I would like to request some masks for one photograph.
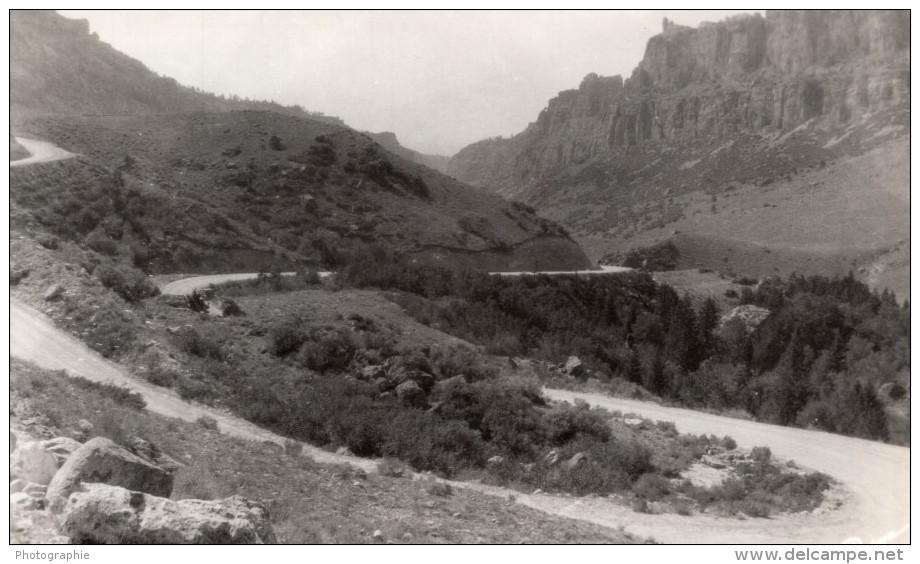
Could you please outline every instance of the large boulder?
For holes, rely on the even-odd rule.
[[[275,544],[276,540],[267,510],[259,503],[236,496],[220,500],[209,501],[192,499],[175,501],[105,484],[86,484],[70,496],[63,510],[61,532],[75,543],[116,544]]]
[[[11,477],[20,478],[28,482],[45,485],[50,483],[58,470],[58,461],[54,454],[44,449],[39,442],[30,441],[19,444],[10,456],[10,467]]]
[[[567,360],[564,366],[564,371],[568,374],[574,376],[580,376],[584,374],[585,369],[581,360],[576,356],[570,356]]]
[[[422,408],[427,407],[427,396],[420,386],[415,381],[407,380],[397,386],[396,391],[397,396],[403,404],[411,407]]]
[[[390,380],[394,382],[397,386],[405,382],[411,381],[416,383],[425,393],[429,393],[434,387],[436,380],[434,376],[422,371],[411,369],[404,369],[397,371],[391,371]]]
[[[87,442],[73,453],[55,475],[48,488],[47,496],[52,511],[59,513],[70,494],[77,490],[81,483],[101,483],[125,487],[132,490],[163,497],[167,497],[171,494],[173,485],[173,472],[157,465],[152,461],[146,460],[106,438],[97,437]]]

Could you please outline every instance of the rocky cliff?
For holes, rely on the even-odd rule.
[[[618,161],[634,146],[657,142],[669,145],[706,142],[726,142],[738,134],[788,132],[813,119],[829,126],[847,126],[855,117],[893,107],[906,107],[909,102],[909,11],[769,11],[766,16],[744,15],[690,29],[665,20],[662,33],[650,39],[643,59],[628,79],[588,75],[577,89],[559,93],[524,132],[509,139],[482,141],[464,148],[449,162],[448,173],[459,179],[530,200],[535,186],[545,179],[601,161]],[[640,160],[637,167],[649,164]]]

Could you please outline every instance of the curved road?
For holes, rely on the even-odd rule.
[[[743,447],[768,446],[776,456],[795,460],[800,465],[829,474],[841,483],[847,500],[842,507],[815,515],[799,514],[767,519],[733,519],[704,514],[687,517],[672,514],[654,515],[638,513],[604,498],[522,494],[501,488],[471,483],[451,482],[455,487],[472,489],[505,497],[513,493],[517,502],[553,514],[576,518],[611,527],[623,527],[631,533],[669,543],[793,543],[888,542],[907,543],[910,539],[910,449],[836,435],[727,418],[689,410],[592,394],[543,389],[551,399],[570,401],[580,399],[604,408],[635,413],[648,418],[675,422],[681,432],[730,435]],[[78,340],[59,330],[41,312],[10,298],[10,354],[49,369],[63,370],[97,381],[115,383],[143,394],[151,412],[192,421],[203,415],[214,417],[225,433],[247,439],[284,443],[284,438],[231,415],[181,400],[174,392],[158,388],[129,376],[124,368],[109,362]],[[163,294],[185,294],[209,284],[253,278],[255,273],[191,277],[162,285]],[[11,167],[58,160],[75,156],[48,143],[16,138],[33,156],[12,163]],[[347,463],[372,471],[377,461],[335,455],[306,444],[304,453],[321,462]],[[581,274],[614,272],[609,269]]]
[[[672,514],[654,515],[635,513],[628,507],[603,498],[523,494],[496,487],[451,481],[455,487],[472,489],[504,497],[513,494],[517,502],[553,514],[585,520],[609,527],[624,527],[628,532],[668,543],[778,543],[909,542],[909,450],[870,441],[726,418],[687,410],[597,395],[547,389],[543,391],[553,399],[573,401],[575,397],[606,408],[636,413],[655,419],[674,421],[682,432],[730,434],[743,446],[768,445],[777,456],[793,458],[802,465],[831,474],[845,486],[847,501],[841,508],[818,515],[793,515],[776,518],[739,520],[704,514],[687,517]],[[205,414],[215,418],[224,433],[244,438],[284,444],[284,438],[230,415],[183,401],[170,390],[158,388],[129,376],[124,368],[111,363],[73,337],[57,329],[41,312],[11,299],[10,354],[49,369],[63,369],[72,374],[124,386],[143,394],[151,412],[192,421]],[[372,472],[377,461],[335,455],[308,445],[303,452],[321,462],[348,463]]]
[[[10,167],[16,167],[71,158],[76,155],[47,142],[20,137],[14,139],[30,153],[29,157],[10,162]]]

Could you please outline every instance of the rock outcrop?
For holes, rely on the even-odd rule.
[[[588,74],[577,90],[562,91],[524,132],[512,138],[482,141],[464,148],[449,162],[448,173],[471,184],[493,188],[507,195],[531,196],[533,181],[594,161],[621,157],[631,147],[651,140],[669,143],[727,140],[740,133],[791,130],[814,118],[835,125],[845,125],[858,115],[909,103],[909,13],[905,11],[839,11],[769,11],[766,16],[744,15],[690,29],[664,20],[663,32],[649,40],[644,57],[629,79]]]
[[[276,540],[267,511],[261,504],[236,496],[220,500],[209,501],[192,499],[175,501],[105,484],[87,484],[70,496],[63,511],[62,533],[76,543],[111,544],[274,544]]]
[[[101,483],[124,487],[133,490],[167,498],[171,494],[173,485],[173,472],[139,456],[105,438],[98,437],[89,441],[74,452],[57,472],[48,487],[47,495],[52,511],[60,511],[70,494],[75,491],[84,483]],[[51,455],[54,462],[56,470],[56,459]]]
[[[19,478],[27,482],[37,484],[46,485],[50,483],[58,470],[58,461],[54,454],[44,448],[38,441],[21,442],[10,455],[10,471],[11,477]]]

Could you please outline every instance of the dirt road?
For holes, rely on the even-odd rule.
[[[199,290],[209,285],[214,285],[226,282],[248,280],[256,278],[259,273],[234,273],[232,274],[221,274],[196,276],[161,284],[157,283],[161,293],[168,295],[185,295],[190,293],[194,290]],[[326,278],[333,273],[326,271],[322,271],[317,273],[322,278]],[[280,275],[287,276],[292,276],[297,273],[291,272],[285,272]]]
[[[634,269],[628,267],[605,265],[601,265],[599,270],[560,271],[547,271],[533,272],[529,271],[509,272],[490,272],[490,274],[504,276],[548,275],[597,275],[612,274],[630,271]]]
[[[777,456],[793,458],[802,465],[829,473],[844,484],[849,499],[843,507],[818,515],[801,515],[742,520],[706,515],[687,517],[672,514],[654,515],[635,513],[627,507],[603,498],[578,498],[541,494],[531,495],[479,484],[450,482],[454,487],[471,489],[503,497],[514,495],[517,502],[552,514],[586,520],[609,527],[623,527],[631,533],[669,543],[837,543],[845,541],[886,542],[909,542],[908,494],[909,490],[908,450],[863,440],[731,419],[639,402],[556,390],[544,390],[549,397],[573,402],[576,397],[610,409],[634,412],[651,418],[675,421],[682,432],[730,434],[743,446],[768,445]],[[97,381],[118,384],[143,394],[151,412],[192,421],[203,415],[214,417],[224,433],[242,438],[283,444],[284,438],[227,414],[183,401],[170,390],[154,387],[129,376],[125,369],[107,361],[74,338],[55,328],[50,320],[35,309],[11,299],[10,354],[49,369],[60,369]],[[336,455],[307,445],[303,453],[320,462],[351,464],[372,472],[377,461]]]
[[[30,153],[29,157],[10,162],[10,167],[16,167],[71,158],[76,155],[47,142],[29,139],[21,137],[15,137],[16,141],[26,149]]]
[[[554,399],[572,402],[577,398],[608,409],[634,413],[648,418],[675,422],[680,433],[731,435],[741,447],[768,446],[775,456],[793,460],[800,466],[827,473],[843,484],[848,497],[847,502],[841,509],[801,523],[798,531],[795,525],[800,519],[755,519],[738,522],[726,522],[711,530],[696,530],[701,519],[684,519],[684,542],[690,542],[694,534],[710,542],[721,542],[734,533],[744,533],[745,542],[909,542],[910,499],[910,449],[865,440],[826,433],[733,419],[684,409],[664,407],[653,403],[613,398],[600,395],[545,389],[544,393]],[[629,531],[646,535],[642,516],[636,514]],[[662,541],[670,541],[652,522],[647,533]]]

